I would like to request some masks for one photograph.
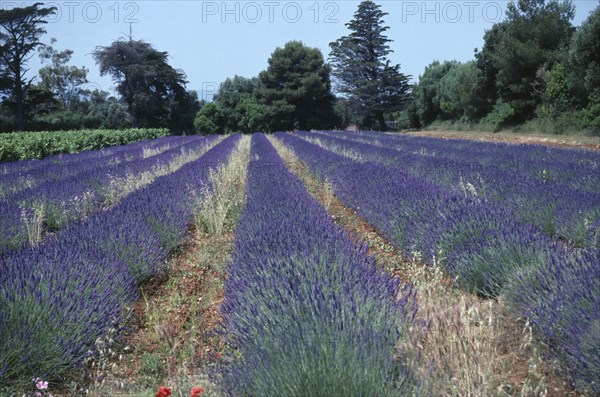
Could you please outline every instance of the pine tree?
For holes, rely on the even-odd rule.
[[[388,44],[392,41],[384,34],[388,29],[382,18],[388,14],[380,10],[380,6],[369,0],[361,2],[352,20],[345,25],[352,32],[348,35],[341,37],[337,41],[330,43],[331,51],[329,59],[333,67],[333,75],[336,79],[338,91],[346,96],[355,114],[361,116],[365,125],[369,125],[377,121],[381,130],[386,130],[385,113],[400,110],[406,99],[409,92],[408,76],[400,72],[400,64],[392,65],[387,56],[393,52]]]
[[[258,75],[262,86],[258,91],[257,95],[261,103],[268,106],[267,115],[270,120],[269,127],[270,131],[301,129],[299,130],[316,129],[327,129],[332,127],[334,111],[333,106],[335,98],[331,92],[330,68],[325,62],[321,51],[316,48],[311,48],[298,41],[292,41],[285,44],[283,48],[277,48],[268,60],[269,67]]]

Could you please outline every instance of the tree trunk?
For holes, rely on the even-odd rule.
[[[379,111],[378,113],[377,111],[377,116],[379,123],[379,127],[380,131],[387,131],[387,125],[386,125],[384,116],[383,112]]]
[[[19,67],[16,74],[15,88],[14,95],[15,93],[16,109],[16,113],[17,131],[23,131],[25,127],[24,122],[24,101],[23,82],[21,78],[21,72]]]

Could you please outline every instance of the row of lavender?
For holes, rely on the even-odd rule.
[[[81,363],[95,349],[95,341],[106,336],[121,321],[124,307],[135,299],[137,285],[158,271],[170,251],[179,242],[186,231],[193,212],[195,198],[209,186],[209,170],[223,164],[239,140],[239,136],[231,136],[205,153],[202,157],[185,165],[177,171],[158,178],[152,183],[129,195],[109,210],[96,213],[81,221],[71,223],[62,231],[33,248],[23,248],[0,259],[0,384],[16,384],[35,378],[53,379],[65,370]]]
[[[394,359],[396,343],[406,337],[406,327],[412,322],[413,298],[409,289],[400,289],[398,282],[375,268],[372,258],[366,255],[366,247],[356,247],[342,228],[335,226],[321,205],[309,196],[302,182],[291,174],[264,135],[254,134],[252,141],[247,187],[247,204],[237,228],[234,252],[228,267],[224,303],[222,307],[227,345],[230,349],[225,361],[230,363],[223,374],[228,394],[239,396],[383,396],[400,395],[410,387],[410,370]]]
[[[402,152],[415,153],[458,161],[492,166],[535,179],[552,180],[580,189],[600,192],[600,158],[597,151],[576,149],[555,148],[541,145],[525,144],[513,144],[498,142],[488,142],[459,139],[444,139],[367,131],[356,132],[342,131],[333,133],[324,131],[329,134],[361,141],[367,143],[373,143],[398,150]]]
[[[598,327],[600,320],[600,253],[598,249],[583,251],[570,250],[542,233],[535,227],[515,221],[510,211],[489,203],[451,191],[409,174],[399,168],[371,162],[361,163],[334,153],[293,135],[278,133],[277,137],[290,146],[316,175],[330,180],[338,197],[381,231],[408,256],[420,255],[426,262],[442,264],[460,287],[489,296],[504,295],[517,313],[528,317],[554,354],[567,363],[570,375],[584,387],[599,392],[600,366]]]
[[[598,248],[600,243],[600,192],[579,189],[559,182],[533,177],[494,165],[471,162],[469,157],[459,160],[438,156],[427,155],[364,143],[348,138],[348,134],[330,133],[298,133],[305,138],[317,138],[326,146],[350,151],[359,155],[367,161],[372,161],[400,168],[410,174],[442,186],[491,202],[511,210],[518,221],[530,223],[538,227],[550,236],[561,236],[577,246]],[[524,157],[520,161],[528,168],[534,168],[535,161]],[[437,140],[440,147],[434,150],[440,152],[445,141]],[[573,179],[584,179],[584,175],[575,175]],[[517,162],[518,156],[510,162]],[[594,179],[588,174],[588,180]]]
[[[64,178],[41,169],[39,181],[49,178],[35,186],[9,194],[0,199],[0,227],[3,231],[0,241],[0,255],[28,244],[33,232],[27,228],[42,227],[34,223],[42,223],[47,232],[54,232],[61,229],[70,222],[81,218],[110,204],[114,204],[111,195],[118,195],[118,186],[112,186],[111,182],[124,179],[128,176],[134,178],[161,165],[167,165],[186,152],[193,153],[201,150],[212,143],[217,137],[202,138],[203,137],[179,137],[171,141],[164,151],[157,149],[156,154],[143,158],[148,149],[144,145],[134,144],[129,150],[122,149],[110,156],[93,156],[84,165],[77,162],[69,162],[72,167],[64,166]]]
[[[67,179],[101,166],[123,164],[145,157],[163,152],[169,149],[191,142],[196,137],[188,137],[170,136],[148,141],[141,141],[127,145],[117,146],[101,150],[82,152],[75,154],[53,156],[42,160],[20,161],[2,164],[0,174],[0,197],[6,197],[19,191],[39,185],[45,182],[56,181]]]

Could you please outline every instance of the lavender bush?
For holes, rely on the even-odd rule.
[[[223,163],[238,141],[239,136],[231,136],[207,152],[197,160],[187,164],[175,172],[158,178],[151,184],[131,194],[107,211],[96,213],[84,220],[69,224],[67,228],[33,248],[22,248],[0,259],[0,383],[18,385],[37,375],[52,380],[66,369],[80,364],[93,350],[96,339],[104,336],[122,320],[123,309],[136,298],[137,285],[160,270],[165,258],[184,235],[192,217],[194,198],[208,187],[209,171]]]
[[[572,256],[566,261],[561,257],[552,257],[551,261],[542,266],[524,269],[515,276],[506,292],[507,299],[517,313],[529,319],[545,342],[552,356],[567,364],[568,372],[582,390],[587,391],[592,395],[600,395],[600,250],[590,250]]]

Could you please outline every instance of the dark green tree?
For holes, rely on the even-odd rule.
[[[0,68],[2,72],[0,88],[7,90],[15,104],[15,112],[16,126],[18,130],[23,130],[25,126],[25,96],[33,81],[34,77],[30,78],[25,77],[28,71],[27,64],[33,55],[34,50],[44,44],[39,40],[46,31],[42,26],[47,23],[47,17],[55,13],[56,7],[43,7],[43,3],[36,3],[30,6],[5,10],[0,8]]]
[[[221,108],[225,121],[224,128],[226,132],[242,132],[249,133],[266,129],[266,120],[267,106],[259,103],[257,97],[258,91],[263,88],[259,78],[247,78],[235,75],[233,78],[228,78],[220,85],[219,90],[214,98],[215,103]]]
[[[54,94],[54,95],[61,103],[64,109],[71,110],[74,104],[82,99],[87,93],[85,89],[85,84],[88,83],[87,76],[88,70],[84,67],[68,66],[74,52],[70,50],[59,51],[52,46],[56,43],[56,38],[51,38],[51,45],[47,45],[40,48],[39,53],[42,62],[49,62],[50,64],[41,68],[39,72],[41,80],[40,85]]]
[[[480,72],[475,61],[471,61],[464,63],[459,63],[450,69],[441,79],[439,83],[439,99],[440,115],[444,118],[455,120],[461,119],[468,122],[476,120],[485,115],[482,111],[485,107],[485,103],[481,96],[479,83],[480,77]]]
[[[574,96],[581,107],[587,106],[589,104],[600,104],[600,6],[597,7],[582,24],[574,35],[572,41],[568,57],[569,79],[569,85]]]
[[[475,55],[477,66],[479,70],[479,76],[477,80],[478,89],[480,93],[482,102],[482,107],[479,112],[484,115],[488,113],[492,110],[498,99],[498,89],[496,85],[496,76],[498,72],[497,66],[494,62],[494,56],[499,49],[500,43],[507,26],[506,22],[501,22],[493,25],[491,29],[487,30],[484,35],[484,45],[481,50],[475,49]]]
[[[205,104],[196,115],[194,122],[196,132],[207,135],[212,134],[223,133],[225,122],[223,112],[219,105],[213,102]]]
[[[169,128],[172,132],[180,134],[194,131],[194,122],[196,114],[201,108],[201,107],[197,92],[192,90],[187,90],[180,94],[173,96],[169,104],[169,111],[167,119],[168,121],[165,127]]]
[[[309,129],[326,129],[331,127],[335,124],[333,105],[335,98],[331,92],[330,68],[324,61],[322,54],[319,49],[308,47],[298,41],[292,41],[285,44],[283,48],[277,48],[272,54],[268,61],[269,67],[260,73],[259,77],[262,87],[256,92],[260,103],[267,106],[266,113],[266,118],[269,122],[268,128],[272,131],[278,130]]]
[[[132,127],[132,121],[127,109],[127,105],[113,96],[110,96],[108,92],[99,90],[94,90],[90,92],[88,103],[89,107],[84,118],[84,127],[89,128],[122,129]]]
[[[185,88],[185,74],[180,70],[175,69],[167,63],[169,53],[156,50],[150,44],[143,41],[128,40],[128,41],[119,40],[106,47],[97,47],[93,55],[100,68],[101,75],[110,74],[117,85],[117,90],[127,105],[135,127],[168,127],[172,122],[174,117],[178,117],[178,110],[180,105],[188,103],[189,98]]]
[[[552,68],[555,63],[560,61],[567,49],[574,29],[571,22],[574,16],[574,9],[571,0],[521,0],[507,5],[506,20],[501,23],[502,27],[497,29],[498,36],[494,35],[485,37],[494,41],[484,44],[484,52],[488,53],[492,66],[491,70],[496,71],[495,82],[499,98],[514,110],[512,123],[520,123],[532,117],[536,108],[541,102],[545,89],[543,75]]]
[[[333,74],[336,80],[337,91],[346,96],[351,103],[353,108],[364,120],[363,124],[370,126],[374,121],[378,123],[381,130],[386,130],[385,113],[399,111],[405,102],[410,89],[408,82],[410,77],[400,72],[400,64],[392,65],[387,57],[392,51],[388,44],[392,41],[384,34],[388,29],[382,18],[388,14],[380,10],[380,6],[370,0],[366,0],[359,5],[354,17],[346,26],[352,32],[329,44],[332,50],[329,57],[333,67]]]
[[[416,114],[418,115],[421,125],[425,126],[437,119],[448,119],[449,115],[443,115],[440,102],[441,98],[441,81],[453,68],[457,67],[458,62],[454,61],[446,61],[442,63],[435,61],[426,67],[423,75],[419,77],[419,82],[415,90],[414,97],[416,104]]]

